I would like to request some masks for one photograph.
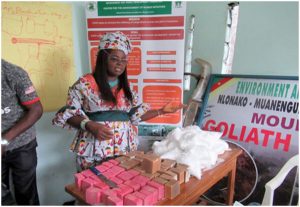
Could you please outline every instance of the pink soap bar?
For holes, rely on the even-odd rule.
[[[143,201],[143,205],[148,205],[146,206],[152,205],[153,201],[152,203],[152,197],[151,195],[147,195],[142,193],[138,191],[135,192],[131,194],[135,195],[134,196],[142,200]]]
[[[106,171],[102,173],[105,177],[109,179],[110,178],[115,176],[111,173],[107,171]]]
[[[142,194],[144,190],[148,191],[152,194],[153,198],[152,196],[153,200],[153,204],[157,203],[158,199],[158,190],[155,188],[148,185],[145,185],[140,191]]]
[[[92,186],[97,182],[91,178],[84,178],[86,179],[82,180],[81,186],[81,190],[85,192],[85,191],[88,187]]]
[[[95,175],[92,175],[88,178],[90,178],[96,181],[96,182],[100,180],[100,179],[97,175],[93,174]]]
[[[118,165],[119,163],[120,162],[114,159],[110,159],[112,160],[107,161],[115,165]]]
[[[125,172],[122,172],[118,175],[116,176],[124,181],[131,180],[129,179],[133,178],[133,175],[127,172],[128,171],[123,171]]]
[[[100,203],[101,197],[101,192],[104,191],[96,187],[90,187],[86,189],[85,197],[85,201],[89,204],[92,205]]]
[[[98,178],[100,180],[96,181],[96,182],[93,186],[97,187],[101,189],[105,190],[110,188],[108,185]]]
[[[114,170],[113,171],[111,167],[110,169],[109,169],[104,173],[111,174],[111,177],[114,177],[120,173]]]
[[[104,162],[101,164],[109,168],[113,167],[115,165],[113,163],[107,161],[105,162]]]
[[[122,167],[118,166],[114,166],[110,169],[117,172],[118,175],[120,173],[126,170]]]
[[[123,199],[120,198],[116,196],[108,196],[105,204],[108,205],[113,206],[111,205],[119,206],[123,206]]]
[[[95,167],[97,169],[102,173],[109,169],[107,166],[101,165],[99,165]]]
[[[138,198],[132,194],[129,194],[125,196],[123,201],[124,203],[124,205],[133,206],[139,206],[143,205],[143,200],[142,200],[139,198]]]
[[[128,180],[124,182],[124,184],[129,186],[135,190],[133,191],[137,191],[140,190],[141,186],[139,183],[133,180]]]
[[[127,194],[132,193],[134,191],[132,187],[131,187],[127,185],[121,184],[117,187],[123,190],[121,191],[123,191]]]
[[[155,197],[153,193],[153,192],[148,191],[144,189],[141,189],[139,192],[145,195],[150,197],[150,199],[148,199],[152,202],[148,205],[153,205],[158,201],[153,198]]]
[[[91,170],[88,169],[83,171],[82,170],[81,174],[86,177],[86,178],[92,176],[90,175],[94,175],[94,174]]]
[[[136,170],[132,169],[128,170],[127,172],[133,175],[134,177],[140,174],[140,172]]]
[[[120,179],[116,177],[111,177],[110,180],[114,182],[118,185],[123,183],[123,180]]]
[[[81,189],[81,184],[83,179],[84,181],[85,177],[86,176],[84,176],[80,173],[76,173],[75,175],[74,173],[75,183],[77,188]]]
[[[104,190],[101,194],[101,203],[107,204],[105,203],[107,203],[107,198],[111,196],[117,196],[117,194],[115,190],[111,189],[106,189],[108,190]]]
[[[147,185],[148,185],[157,189],[158,191],[158,200],[160,200],[164,199],[165,195],[164,189],[164,185],[163,185],[152,180],[150,181],[148,181]]]
[[[140,183],[141,186],[147,185],[146,184],[149,180],[150,182],[150,178],[140,175],[139,175],[135,177],[134,176],[134,180],[139,183]]]
[[[120,188],[115,188],[117,189],[114,189],[116,193],[119,198],[123,199],[125,195],[126,197],[127,193],[128,195],[129,193]]]

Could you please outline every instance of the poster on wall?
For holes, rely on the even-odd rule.
[[[1,46],[2,58],[12,63],[21,67],[27,71],[40,96],[44,111],[56,111],[64,105],[65,105],[68,88],[72,85],[75,80],[75,73],[73,47],[72,18],[72,7],[70,4],[58,2],[7,2],[1,2],[2,19],[1,36]]]
[[[222,138],[239,146],[244,149],[244,153],[239,159],[237,165],[237,174],[235,190],[235,200],[241,201],[247,204],[251,201],[261,203],[265,190],[265,184],[275,176],[286,162],[290,158],[298,153],[299,145],[299,92],[298,77],[253,76],[239,75],[212,75],[205,95],[204,104],[199,116],[198,122],[201,128],[205,130],[216,131],[222,132]],[[283,205],[288,204],[295,176],[290,175],[281,187],[277,189],[276,193],[281,196],[275,196],[274,204]],[[224,199],[222,190],[222,184],[220,184],[205,195],[212,200],[222,203]]]
[[[94,70],[96,55],[98,51],[99,39],[105,32],[120,31],[127,35],[132,40],[133,49],[128,58],[127,70],[129,81],[143,102],[149,104],[152,109],[157,109],[171,101],[183,102],[183,96],[184,50],[185,19],[186,2],[156,1],[149,1],[145,2],[141,1],[101,1],[99,2],[86,2],[87,32],[91,72]],[[139,126],[139,135],[159,135],[162,130],[161,125],[165,125],[164,133],[169,126],[174,127],[182,125],[182,112],[178,112],[173,114],[162,115],[146,122]]]

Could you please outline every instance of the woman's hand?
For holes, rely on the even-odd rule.
[[[172,102],[172,101],[166,104],[166,105],[162,107],[161,111],[163,112],[161,113],[173,113],[180,109],[181,109],[187,105],[184,105],[184,104],[177,102]]]
[[[94,137],[101,141],[105,140],[109,140],[113,138],[113,131],[112,129],[108,127],[103,124],[98,123],[93,121],[88,121],[86,125],[86,129],[94,135]]]

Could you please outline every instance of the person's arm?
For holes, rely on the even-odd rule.
[[[141,121],[145,121],[161,115],[169,113],[173,113],[180,109],[181,109],[186,106],[182,103],[170,102],[168,103],[160,109],[152,110],[147,111],[146,113],[141,116]]]
[[[23,117],[11,128],[7,131],[2,134],[2,139],[6,139],[9,142],[19,135],[24,132],[32,126],[39,120],[43,113],[43,108],[41,103],[39,101],[36,102],[32,104],[23,106],[27,109],[27,111]]]
[[[107,127],[103,124],[98,123],[91,120],[87,121],[89,122],[86,122],[85,127],[86,131],[87,131],[93,134],[93,136],[100,140],[108,140],[113,138],[113,130],[112,132],[111,128]],[[72,117],[67,120],[67,123],[71,125],[76,128],[80,129],[81,127],[81,123],[85,118],[82,116],[77,115]]]

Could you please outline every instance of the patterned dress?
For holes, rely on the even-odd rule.
[[[116,105],[103,100],[100,95],[99,89],[92,74],[87,74],[82,77],[69,89],[66,107],[64,109],[57,112],[53,120],[53,124],[65,128],[78,130],[74,139],[69,149],[77,154],[77,163],[81,169],[85,169],[94,162],[98,162],[106,158],[121,154],[120,152],[132,151],[137,149],[138,141],[136,137],[136,128],[134,125],[138,124],[141,116],[149,110],[149,106],[146,104],[140,104],[136,93],[132,90],[133,98],[132,104],[125,96],[123,90],[120,90],[116,95],[116,89],[112,89],[117,101]],[[114,133],[113,139],[109,140],[100,141],[93,136],[90,132],[75,128],[68,124],[67,120],[72,117],[78,115],[88,118],[86,114],[94,112],[105,112],[119,110],[117,111],[129,112],[134,106],[137,110],[129,116],[129,121],[103,121],[99,122],[111,128]]]

